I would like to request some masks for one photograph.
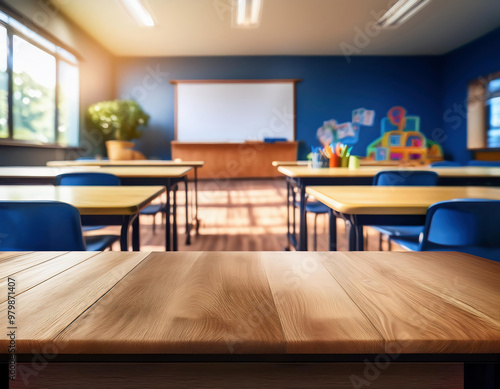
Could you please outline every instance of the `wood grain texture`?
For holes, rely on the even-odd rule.
[[[399,263],[392,268],[400,278],[409,278],[418,284],[423,288],[432,292],[444,300],[460,309],[470,313],[494,324],[500,326],[500,275],[500,263],[461,253],[448,253],[444,255],[440,252],[430,252],[424,257],[417,257],[408,253],[401,253]],[[380,262],[387,262],[387,253],[372,253],[370,260]]]
[[[177,255],[153,254],[94,307],[89,310],[56,339],[67,344],[66,353],[94,352],[99,353],[254,353],[284,352],[284,343],[278,316],[272,298],[263,266],[254,253],[246,253],[178,253]]]
[[[178,340],[167,335],[175,321],[183,320],[177,316],[182,308],[177,301],[180,297],[177,290],[187,281],[188,272],[201,253],[191,252],[189,253],[174,253],[168,256],[158,253],[152,253],[125,279],[117,285],[103,298],[56,338],[55,343],[65,343],[65,353],[141,353],[174,352],[183,347],[177,344]]]
[[[367,166],[363,166],[358,169],[336,168],[321,168],[315,169],[304,166],[279,166],[277,170],[285,176],[294,177],[374,177],[379,171],[390,170],[394,170],[394,167]],[[398,167],[397,171],[403,171],[425,170],[437,172],[439,176],[446,177],[496,177],[500,176],[500,168],[496,167],[467,167],[443,168],[409,167]]]
[[[0,261],[1,261],[5,259],[17,256],[25,255],[31,252],[19,252],[11,251],[9,252],[0,252]]]
[[[363,254],[355,253],[347,255],[341,252],[334,258],[327,253],[317,253],[323,264],[330,272],[384,338],[386,353],[500,353],[500,325],[469,312],[443,298],[434,290],[423,287],[408,276],[403,276],[395,270],[401,260],[395,255],[389,254],[384,261],[372,260],[373,253],[368,252]],[[441,279],[434,277],[432,282],[441,283]],[[446,256],[454,253],[439,253]],[[498,295],[490,297],[495,300]]]
[[[165,187],[161,186],[114,186],[110,187],[102,186],[59,186],[31,185],[6,185],[0,187],[0,201],[37,201],[42,200],[59,201],[67,203],[77,208],[81,215],[131,215],[137,213],[148,205],[153,200],[165,192]]]
[[[341,363],[331,364],[321,363],[317,364],[251,363],[201,363],[113,364],[109,363],[95,364],[84,364],[80,363],[64,364],[51,363],[41,371],[29,377],[29,383],[25,386],[21,380],[10,385],[12,389],[66,388],[79,389],[107,389],[111,388],[130,389],[142,388],[155,389],[211,389],[215,388],[228,389],[252,389],[256,388],[269,389],[333,389],[369,388],[374,389],[420,389],[424,388],[441,389],[463,389],[463,364],[436,364],[422,363],[416,364],[394,363],[379,370],[375,369],[369,370],[366,364],[353,364]],[[28,364],[19,364],[19,370],[31,371],[32,366]]]
[[[329,207],[339,212],[357,215],[375,215],[379,214],[388,215],[425,215],[429,206],[438,202],[455,199],[474,198],[500,200],[500,189],[488,187],[471,187],[467,186],[457,187],[446,186],[428,187],[380,186],[312,186],[306,188],[306,192]]]
[[[65,254],[67,252],[25,252],[27,253],[19,252],[8,252],[7,256],[4,260],[0,261],[0,278],[4,278],[8,276],[37,265],[44,262],[49,261],[60,256]],[[8,255],[9,254],[15,254],[13,255]]]
[[[64,354],[237,354],[364,353],[500,353],[499,285],[500,264],[468,255],[450,252],[430,253],[331,252],[303,253],[246,252],[162,253],[103,252],[86,259],[83,253],[29,253],[1,261],[0,265],[12,261],[12,268],[19,277],[16,311],[18,328],[17,351],[29,353],[51,347]],[[6,303],[0,305],[0,320],[6,321]],[[6,334],[0,336],[0,349],[7,350]],[[21,266],[15,258],[25,258],[26,264]]]
[[[376,353],[385,352],[382,337],[341,287],[312,253],[278,253],[262,253],[261,257],[265,264],[268,277],[284,332],[288,353],[330,353],[334,354],[351,353]],[[354,337],[359,342],[353,342]]]
[[[46,166],[57,167],[84,166],[99,166],[104,167],[111,166],[115,167],[124,166],[176,166],[201,167],[206,163],[204,161],[164,160],[139,160],[121,161],[99,160],[62,160],[58,161],[51,161],[47,162]]]
[[[9,273],[8,276],[0,278],[0,291],[7,290],[8,282],[8,278],[14,279],[16,283],[16,294],[20,294],[56,275],[98,254],[97,252],[72,252],[57,256],[53,255],[51,259],[43,261],[44,253],[38,253],[36,258],[42,261],[28,268],[15,272]],[[7,294],[0,296],[0,302],[4,302],[7,301]],[[12,265],[12,269],[16,268]]]
[[[198,178],[205,178],[217,180],[225,180],[229,178],[272,177],[281,176],[272,165],[273,159],[280,159],[284,160],[296,158],[298,142],[278,142],[274,143],[256,142],[229,143],[227,142],[182,142],[172,141],[172,158],[191,159],[200,159],[206,162],[205,166],[198,173]]]
[[[104,252],[76,265],[31,289],[16,296],[16,307],[17,311],[16,322],[18,328],[17,353],[33,353],[35,349],[40,351],[48,345],[53,346],[52,339],[100,298],[148,255],[147,253],[130,253],[124,256],[119,252]],[[7,303],[1,303],[0,308],[0,319],[7,324]],[[8,342],[5,332],[0,337],[0,348],[6,350]],[[63,346],[58,350],[64,350]]]

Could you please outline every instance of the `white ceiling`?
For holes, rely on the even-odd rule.
[[[117,56],[197,56],[222,55],[343,55],[341,44],[355,46],[356,32],[372,25],[376,18],[375,13],[381,14],[389,8],[390,0],[264,0],[260,27],[253,29],[239,29],[231,27],[230,0],[147,0],[158,24],[153,28],[139,27],[117,0],[67,0],[59,2],[63,13]],[[377,31],[365,42],[358,45],[360,55],[436,55],[448,52],[500,26],[500,0],[433,0],[427,7],[399,28]]]

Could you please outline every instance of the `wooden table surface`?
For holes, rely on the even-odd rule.
[[[274,161],[272,162],[272,166],[276,167],[283,166],[308,166],[309,162],[310,161],[304,160],[300,161]]]
[[[162,160],[133,160],[129,161],[127,160],[123,161],[99,160],[65,160],[63,161],[51,161],[47,162],[47,166],[56,167],[83,166],[161,166],[181,166],[202,167],[205,163],[204,161]]]
[[[470,198],[500,200],[500,188],[484,187],[419,187],[389,186],[312,186],[306,188],[306,193],[333,209],[344,214],[361,215],[375,215],[379,214],[390,215],[425,215],[429,206],[438,202],[456,199]]]
[[[164,177],[173,178],[179,178],[187,174],[193,168],[188,166],[139,166],[107,167],[89,166],[67,167],[30,166],[26,167],[0,167],[0,178],[54,178],[59,174],[75,172],[85,172],[89,171],[94,172],[110,173],[122,178],[133,178],[137,177],[146,178],[160,178]]]
[[[102,186],[65,186],[27,185],[6,185],[0,187],[0,201],[31,201],[40,200],[59,201],[70,204],[77,208],[81,215],[134,215],[144,208],[153,200],[160,195],[165,192],[165,187],[159,186],[114,186],[110,187]]]
[[[34,353],[48,344],[62,354],[321,354],[398,353],[500,353],[500,263],[454,252],[425,253],[387,252],[343,253],[285,252],[200,252],[166,253],[124,252],[14,253],[0,253],[0,282],[6,292],[7,276],[16,282],[16,300],[17,354]],[[5,292],[1,298],[2,320],[7,323],[7,305]],[[0,348],[5,354],[9,348],[5,330],[0,336]]]
[[[338,168],[321,168],[315,169],[304,166],[278,166],[278,171],[286,176],[295,178],[304,177],[374,177],[379,171],[390,170],[405,171],[424,170],[437,172],[439,176],[446,177],[496,177],[500,176],[500,168],[490,167],[452,167],[448,168],[410,167],[389,167],[363,166],[358,169]]]
[[[400,166],[400,161],[374,161],[361,159],[360,162],[361,166],[392,166],[392,167],[396,166]],[[284,166],[309,166],[310,161],[306,160],[302,160],[298,161],[273,161],[271,165],[275,167]]]

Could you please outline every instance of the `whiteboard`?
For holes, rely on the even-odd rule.
[[[177,82],[176,131],[178,141],[195,142],[240,142],[248,140],[264,140],[264,138],[285,138],[290,141],[294,141],[295,113],[295,81],[274,82],[208,82],[195,83],[191,82]]]

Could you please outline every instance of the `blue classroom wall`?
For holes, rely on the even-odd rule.
[[[467,97],[469,81],[500,71],[500,28],[448,54],[443,57],[443,128],[445,132],[442,144],[446,155],[452,159],[464,163],[472,158],[471,152],[467,151]]]
[[[353,108],[362,108],[376,110],[374,127],[362,127],[359,141],[352,150],[354,154],[365,155],[367,146],[380,135],[380,120],[392,106],[403,105],[410,115],[419,115],[421,119],[421,131],[430,138],[438,141],[442,136],[441,132],[443,112],[441,57],[369,57],[365,56],[353,57],[349,64],[343,56],[274,56],[270,57],[181,57],[147,58],[121,58],[117,60],[117,98],[135,98],[151,116],[149,127],[141,139],[136,141],[136,146],[150,158],[170,158],[170,141],[174,139],[174,86],[168,81],[178,79],[280,79],[299,78],[303,80],[297,84],[297,119],[296,138],[301,141],[298,158],[304,160],[312,145],[318,145],[315,132],[325,121],[333,118],[340,122],[350,121]]]

